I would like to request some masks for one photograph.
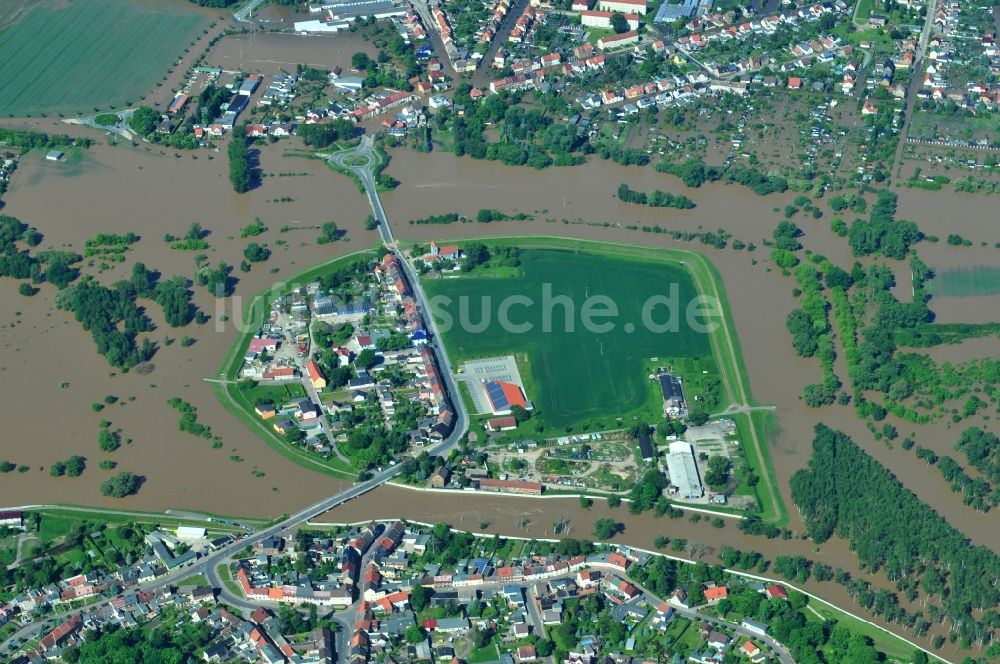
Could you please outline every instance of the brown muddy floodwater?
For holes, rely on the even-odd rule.
[[[797,357],[791,345],[784,322],[789,311],[798,305],[791,293],[794,281],[773,270],[763,239],[769,237],[780,216],[773,211],[791,201],[794,195],[759,197],[740,187],[715,184],[696,189],[685,188],[678,179],[647,168],[625,167],[597,160],[572,169],[497,168],[495,164],[440,153],[422,154],[403,150],[394,153],[388,172],[402,180],[401,186],[382,197],[397,240],[426,240],[435,238],[533,234],[556,235],[648,245],[679,246],[703,251],[715,264],[723,278],[756,402],[776,405],[778,429],[769,442],[771,455],[793,526],[799,525],[790,497],[787,478],[809,460],[814,425],[821,421],[843,430],[974,542],[1000,550],[1000,520],[995,512],[983,515],[962,505],[960,494],[952,493],[939,472],[900,447],[877,441],[849,407],[808,408],[800,398],[805,385],[822,380],[818,362]],[[724,228],[736,238],[762,247],[755,252],[709,249],[698,243],[677,243],[665,235],[626,230],[630,224],[658,224],[664,228],[694,231]],[[643,192],[657,188],[689,196],[698,206],[692,210],[655,209],[621,203],[613,195],[622,181]],[[829,231],[829,220],[796,220],[804,230],[806,246],[845,267],[853,263],[846,242]],[[533,221],[484,224],[410,225],[408,220],[453,211],[474,217],[481,207],[536,215]],[[918,444],[948,454],[961,429],[977,422],[964,422],[959,429],[944,420],[917,428],[905,422],[893,421],[903,436],[914,432]],[[960,264],[962,248],[940,251],[944,242],[929,246],[950,264]],[[606,228],[578,223],[565,223],[561,220],[618,223],[619,227]],[[841,379],[847,379],[841,362]]]
[[[773,271],[764,244],[792,195],[757,197],[743,188],[718,184],[687,190],[677,179],[648,168],[622,167],[598,160],[572,169],[511,168],[437,152],[428,155],[395,150],[388,172],[403,183],[382,198],[397,238],[405,242],[446,237],[540,234],[703,250],[723,276],[756,402],[776,405],[777,425],[768,446],[793,528],[801,527],[789,496],[788,477],[808,461],[814,424],[821,421],[842,429],[974,542],[1000,549],[996,512],[986,516],[966,508],[933,468],[896,446],[877,441],[848,407],[809,409],[799,399],[805,385],[821,380],[818,362],[795,357],[783,322],[795,303],[792,280]],[[234,514],[274,515],[334,492],[336,483],[292,464],[270,450],[218,405],[203,378],[213,376],[236,331],[212,332],[213,325],[176,331],[161,326],[152,337],[195,335],[198,343],[188,349],[164,345],[153,361],[157,368],[150,376],[113,376],[88,337],[68,315],[53,308],[50,288],[29,300],[18,295],[16,282],[0,282],[4,330],[0,389],[10,412],[26,416],[10,419],[1,457],[39,467],[76,453],[90,457],[91,466],[81,479],[50,479],[45,471],[6,475],[0,486],[0,505],[50,501],[105,504],[96,489],[107,474],[96,468],[98,421],[108,419],[134,442],[113,455],[122,468],[145,474],[149,480],[139,495],[117,504],[142,509],[199,508]],[[272,229],[263,239],[277,250],[267,264],[240,278],[237,295],[248,295],[291,273],[343,253],[372,245],[377,235],[361,228],[369,209],[352,182],[317,162],[281,156],[285,143],[264,148],[263,171],[274,174],[256,191],[241,197],[230,191],[224,154],[177,157],[143,149],[94,147],[80,164],[45,162],[35,155],[22,161],[3,211],[39,228],[46,236],[46,247],[77,247],[98,232],[138,232],[143,236],[122,268],[102,281],[124,276],[135,259],[168,275],[194,273],[193,255],[168,249],[163,233],[181,234],[193,220],[211,230],[209,260],[238,264],[246,242],[238,239],[239,228],[259,215]],[[761,248],[754,252],[707,249],[699,243],[674,242],[666,235],[627,230],[626,224],[656,224],[665,228],[695,231],[722,229]],[[698,206],[693,210],[654,209],[622,204],[612,195],[622,181],[645,192],[657,188],[688,195]],[[451,211],[473,216],[483,207],[534,214],[535,221],[439,226],[409,225],[408,220]],[[199,418],[224,437],[220,451],[176,430],[177,416],[165,403],[176,394],[199,406]],[[852,260],[845,242],[830,232],[828,219],[800,221],[808,247],[847,267]],[[960,430],[943,421],[921,427],[915,437],[919,444],[947,454]],[[278,234],[278,227],[318,224],[331,219],[349,230],[346,242],[316,246],[316,230]],[[979,248],[952,248],[943,243],[925,246],[939,263],[958,264]],[[106,394],[137,400],[93,414],[89,406]],[[213,301],[197,289],[197,304],[213,313]],[[903,422],[894,422],[903,436],[916,428]],[[925,226],[925,219],[910,210],[904,214]],[[250,476],[254,468],[267,472],[263,479]],[[728,538],[736,532],[732,527],[715,535]],[[40,426],[40,420],[53,413],[59,417]],[[306,172],[305,176],[279,177],[286,172]],[[289,243],[282,249],[273,244],[279,237]],[[929,232],[941,233],[928,218]],[[244,462],[229,461],[237,453]]]
[[[257,71],[269,76],[282,72],[294,72],[297,64],[330,70],[337,66],[347,70],[351,70],[351,56],[360,51],[374,57],[378,50],[359,35],[350,32],[334,35],[303,35],[287,33],[273,33],[262,32],[252,35],[238,35],[230,36],[218,42],[206,59],[208,65],[230,70]]]
[[[656,537],[660,535],[708,546],[709,550],[692,559],[721,565],[717,554],[724,545],[761,552],[768,560],[780,555],[802,555],[812,560],[848,570],[854,578],[865,579],[875,586],[894,590],[881,575],[872,575],[861,571],[856,565],[856,558],[843,541],[834,539],[818,547],[805,539],[773,540],[745,535],[739,531],[734,520],[727,519],[724,529],[715,528],[705,519],[696,524],[686,519],[655,518],[651,514],[633,515],[623,506],[611,510],[603,500],[596,500],[590,509],[582,509],[576,497],[538,499],[470,493],[457,496],[441,493],[419,492],[394,486],[383,486],[322,515],[315,521],[325,523],[351,523],[374,519],[405,519],[427,523],[447,523],[458,529],[507,536],[558,539],[562,536],[591,539],[595,520],[611,517],[625,526],[612,541],[653,550]],[[843,587],[831,582],[820,583],[811,580],[801,587],[868,620],[874,619],[848,595]],[[957,662],[962,656],[956,648],[947,644],[940,654]],[[569,525],[569,533],[561,536],[552,534],[557,519]],[[895,625],[883,625],[898,634],[916,642],[912,635]],[[902,596],[899,602],[909,610],[921,610],[918,605],[908,605]],[[936,632],[932,632],[921,642],[928,647]],[[690,552],[678,554],[668,549],[665,553],[691,558]]]
[[[214,320],[203,326],[173,329],[161,324],[159,306],[148,307],[158,328],[150,337],[160,344],[151,375],[117,374],[95,351],[93,341],[68,314],[54,308],[52,287],[44,287],[33,299],[19,296],[14,280],[0,280],[0,396],[9,415],[0,450],[0,458],[31,465],[31,472],[5,474],[0,485],[0,505],[61,502],[119,506],[128,509],[188,508],[240,515],[277,515],[331,493],[331,480],[278,456],[219,405],[204,378],[213,378],[237,333],[231,321],[216,333]],[[172,251],[162,238],[166,232],[181,236],[193,220],[210,230],[208,260],[238,265],[247,240],[239,240],[239,229],[259,215],[271,229],[256,241],[268,243],[275,252],[269,261],[238,277],[237,296],[248,296],[293,273],[345,253],[371,246],[378,236],[362,228],[368,205],[353,183],[316,161],[281,157],[282,146],[267,147],[263,156],[264,171],[307,173],[296,177],[267,177],[260,188],[242,197],[231,191],[225,154],[175,157],[133,148],[93,147],[79,164],[46,162],[34,154],[22,160],[2,211],[38,228],[46,235],[42,247],[82,249],[85,240],[100,232],[141,234],[124,265],[98,278],[107,284],[126,276],[137,259],[166,276],[194,274],[193,252]],[[110,473],[99,469],[98,426],[104,418],[134,441],[111,455],[120,469],[138,472],[148,478],[138,495],[119,502],[100,497],[99,486]],[[178,415],[165,402],[176,395],[198,406],[198,418],[223,437],[223,447],[214,451],[208,442],[177,431]],[[332,219],[348,231],[344,242],[315,245],[316,229],[278,233],[281,226],[319,225]],[[88,470],[79,478],[50,478],[46,466],[75,453],[88,457]],[[195,303],[216,319],[216,301],[196,287]],[[108,395],[118,396],[122,402],[95,414],[90,406]],[[192,347],[162,345],[164,338],[196,337]],[[230,314],[240,301],[226,299],[221,310]],[[262,479],[250,475],[255,468],[267,473]],[[268,202],[286,196],[293,202]]]
[[[937,236],[940,240],[936,243],[923,242],[918,246],[921,259],[938,272],[949,269],[982,265],[994,266],[1000,264],[1000,250],[993,245],[1000,240],[996,197],[958,193],[951,191],[927,191],[919,189],[911,189],[900,192],[896,217],[915,221],[925,234]],[[1000,321],[1000,295],[962,297],[937,297],[931,303],[939,322],[964,322],[979,323]],[[946,237],[954,232],[973,243],[968,247],[955,247],[947,244]]]

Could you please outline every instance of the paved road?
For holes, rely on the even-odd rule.
[[[63,123],[86,126],[101,131],[113,133],[117,134],[130,141],[140,137],[128,128],[127,121],[137,109],[133,108],[113,112],[122,119],[116,124],[108,126],[101,125],[96,122],[96,118],[102,114],[97,114],[76,118],[63,119]]]
[[[288,516],[275,525],[259,530],[208,555],[187,566],[146,584],[139,584],[139,589],[147,591],[174,584],[185,577],[198,573],[203,574],[212,585],[223,589],[227,602],[235,599],[226,589],[217,571],[219,565],[230,561],[238,551],[275,535],[286,534],[297,526],[374,489],[398,475],[401,470],[401,464],[388,468],[363,481]],[[456,415],[453,430],[449,437],[437,445],[427,448],[428,454],[446,456],[468,430],[469,418],[452,375],[450,362],[437,333],[436,326],[430,312],[425,294],[415,272],[402,256],[397,255],[409,282],[413,287],[418,306],[423,309],[431,338],[430,346],[437,355],[442,375]],[[371,168],[376,159],[372,142],[369,137],[355,150],[339,154],[341,161],[333,161],[355,172],[364,184],[384,242],[395,252],[395,246],[390,227],[376,190]],[[22,639],[36,636],[39,630],[37,625],[32,624],[22,628],[0,645],[4,649],[12,638]],[[342,160],[353,154],[364,154],[370,158],[366,167],[348,166]],[[61,611],[46,618],[51,621],[60,621],[77,611]],[[110,603],[110,598],[89,605],[87,609],[94,609]],[[338,646],[344,645],[339,641],[344,635],[338,634]]]
[[[251,1],[236,11],[233,18],[236,22],[243,23],[248,22],[251,20],[250,16],[253,10],[268,0],[251,0]]]
[[[479,87],[488,87],[489,83],[497,73],[492,67],[493,59],[500,48],[506,48],[509,36],[516,24],[517,20],[523,13],[525,9],[529,4],[529,0],[516,0],[503,19],[500,26],[472,77],[472,83]]]
[[[459,80],[460,76],[453,66],[448,50],[438,29],[437,24],[431,13],[428,0],[414,0],[413,5],[417,12],[420,16],[428,35],[428,39],[440,62],[445,69],[447,74],[452,77],[455,81]]]
[[[926,19],[919,38],[911,71],[914,72],[907,94],[903,120],[900,130],[898,144],[893,163],[890,169],[890,174],[895,172],[897,167],[901,162],[906,142],[905,139],[914,109],[919,102],[917,94],[923,82],[923,62],[930,36],[933,32],[934,18],[936,12],[937,0],[931,0],[928,5]]]
[[[343,454],[335,440],[335,437],[325,416],[321,416],[319,419],[321,427],[332,450],[340,461],[350,464],[350,460]],[[303,365],[301,383],[306,393],[312,403],[322,408],[322,401],[318,392],[313,385],[308,373]],[[314,336],[314,327],[311,323],[308,327],[309,343],[309,354],[305,361],[307,365],[309,361],[313,361],[316,354],[317,347]]]
[[[339,167],[348,170],[360,179],[364,187],[383,242],[397,257],[408,281],[412,286],[417,306],[422,312],[431,337],[429,345],[436,355],[444,382],[451,399],[456,418],[453,433],[449,440],[454,438],[454,442],[445,449],[449,451],[469,426],[469,415],[458,390],[451,361],[438,333],[428,299],[416,272],[409,261],[397,248],[387,216],[379,198],[371,167],[379,160],[374,148],[374,140],[367,135],[356,148],[331,154],[326,157]],[[365,165],[356,165],[366,160]],[[364,157],[355,163],[358,157]]]
[[[365,136],[357,147],[326,155],[326,158],[337,166],[350,172],[360,179],[363,185],[370,205],[373,211],[383,243],[390,249],[394,249],[394,241],[388,221],[377,192],[377,187],[373,175],[372,168],[379,159],[374,148],[374,139],[370,136]]]

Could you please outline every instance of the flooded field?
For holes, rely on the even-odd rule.
[[[176,329],[163,325],[156,304],[147,311],[159,327],[151,336],[159,345],[153,373],[116,375],[96,352],[92,340],[68,314],[54,308],[54,289],[45,286],[33,299],[19,296],[15,281],[0,281],[0,350],[0,379],[6,412],[25,414],[8,424],[0,457],[32,466],[31,472],[6,474],[0,485],[0,505],[17,505],[41,502],[113,504],[132,509],[200,508],[222,513],[276,515],[334,491],[329,479],[300,467],[274,453],[218,404],[205,378],[212,378],[237,332],[230,322],[215,332],[215,322]],[[247,241],[239,239],[239,229],[260,216],[271,230],[255,240],[268,243],[275,254],[247,275],[235,269],[237,297],[249,295],[284,277],[344,253],[370,246],[378,236],[362,229],[368,207],[353,183],[316,161],[281,157],[281,146],[271,146],[262,157],[265,172],[275,172],[256,190],[242,197],[230,191],[224,154],[209,161],[203,151],[197,159],[128,148],[94,147],[77,164],[45,162],[38,154],[23,158],[2,211],[38,227],[46,236],[43,247],[82,249],[85,240],[100,232],[117,233],[136,232],[141,236],[124,265],[98,277],[105,284],[127,276],[135,259],[165,275],[194,276],[194,252],[172,251],[162,238],[166,232],[181,236],[193,220],[210,230],[208,261],[238,264]],[[142,473],[147,480],[138,495],[122,501],[103,500],[97,487],[110,473],[99,469],[98,425],[104,418],[134,441],[111,455],[121,469]],[[177,430],[178,415],[165,402],[174,395],[197,405],[199,418],[223,438],[223,448],[213,450],[208,442]],[[48,464],[75,454],[88,457],[88,468],[81,478],[49,478]],[[316,246],[317,229],[279,232],[279,228],[322,224],[331,219],[348,232],[344,242]],[[195,287],[195,304],[217,319],[216,303],[201,287]],[[95,414],[90,405],[114,394],[122,402]],[[195,336],[194,346],[164,345],[165,337]],[[241,304],[238,298],[224,302],[224,313]],[[267,473],[261,479],[250,475],[254,468]],[[306,175],[279,177],[281,171]],[[268,202],[287,196],[292,202]]]
[[[980,265],[993,266],[1000,264],[1000,250],[993,246],[1000,238],[996,226],[996,202],[992,196],[967,194],[944,190],[930,191],[911,189],[900,194],[897,218],[914,220],[925,234],[938,236],[940,240],[936,243],[923,242],[919,246],[920,257],[936,271]],[[931,305],[940,322],[968,322],[979,323],[996,321],[1000,316],[1000,296],[936,297]],[[967,247],[949,246],[945,240],[952,233],[959,234],[973,244]]]
[[[395,151],[388,172],[403,183],[382,197],[397,237],[405,242],[447,237],[543,234],[650,245],[677,246],[706,252],[724,279],[756,402],[776,405],[777,427],[769,446],[786,504],[791,507],[787,478],[809,458],[813,427],[818,420],[841,427],[974,542],[1000,548],[996,518],[967,509],[937,471],[898,446],[876,441],[849,407],[807,408],[799,398],[805,385],[821,380],[818,364],[795,356],[783,322],[795,304],[790,280],[773,271],[764,244],[793,195],[758,197],[739,187],[717,184],[687,190],[675,178],[646,169],[595,161],[577,168],[537,171],[463,159],[448,154]],[[97,468],[97,422],[107,418],[134,442],[115,454],[120,467],[147,475],[147,486],[122,506],[149,509],[210,506],[214,511],[274,515],[335,491],[330,481],[285,461],[254,437],[218,405],[204,380],[215,372],[235,332],[212,333],[213,323],[199,329],[157,329],[153,339],[191,334],[198,340],[191,348],[161,345],[150,376],[112,376],[87,335],[64,313],[54,309],[49,288],[30,300],[17,295],[15,282],[0,283],[7,326],[2,336],[5,401],[11,411],[29,415],[11,423],[3,456],[35,467],[30,473],[8,475],[0,488],[0,505],[50,500],[102,503],[97,488],[106,474]],[[263,150],[264,186],[243,197],[230,192],[224,155],[162,153],[143,149],[95,147],[78,163],[48,163],[34,155],[22,161],[3,211],[41,228],[48,246],[80,246],[98,232],[138,232],[143,236],[123,268],[100,278],[109,282],[126,274],[135,259],[168,275],[194,273],[193,254],[170,250],[162,239],[164,233],[182,234],[193,220],[210,229],[208,260],[238,264],[246,240],[238,240],[239,228],[259,215],[271,229],[264,238],[276,251],[269,262],[240,277],[236,295],[248,295],[295,271],[374,242],[377,235],[361,228],[368,207],[352,182],[314,161],[283,157],[284,143]],[[987,201],[974,197],[946,204],[952,193],[902,191],[899,216],[916,220],[928,233],[946,235],[960,204]],[[755,252],[709,249],[697,242],[674,242],[669,236],[626,229],[630,223],[690,231],[725,229],[735,238],[761,247]],[[474,216],[481,207],[533,214],[534,221],[439,226],[409,225],[408,220],[450,211]],[[223,436],[224,448],[217,450],[176,430],[177,415],[165,403],[176,394],[199,406],[199,418]],[[689,196],[698,206],[692,210],[654,209],[622,203],[612,196],[622,181],[644,192],[657,188]],[[798,219],[811,247],[845,267],[853,262],[845,242],[833,235],[827,219]],[[920,244],[921,256],[936,267],[995,261],[997,249]],[[914,433],[918,444],[947,454],[961,429],[941,420]],[[73,454],[91,457],[91,468],[80,479],[51,479],[37,468]],[[993,316],[968,303],[977,298],[942,298],[933,304],[943,320],[976,320]],[[317,247],[315,229],[279,233],[278,228],[319,224],[329,219],[348,229],[347,242]],[[996,349],[986,341],[941,351],[941,359],[963,359]],[[962,232],[972,239],[988,236],[985,218],[976,216]],[[127,401],[94,414],[89,405],[110,393]],[[910,194],[931,196],[928,213],[908,201]],[[196,288],[196,303],[214,315],[214,302]],[[50,411],[62,416],[40,429],[38,420]],[[896,421],[902,437],[916,428]],[[267,473],[263,479],[250,476],[254,467]],[[800,526],[792,508],[791,527]]]
[[[856,567],[856,559],[842,540],[832,539],[820,549],[805,540],[769,540],[740,533],[734,521],[728,520],[724,529],[714,528],[705,519],[696,524],[686,519],[653,518],[650,514],[631,515],[624,506],[614,509],[608,508],[605,501],[596,500],[590,509],[583,509],[575,497],[538,499],[464,493],[458,501],[455,496],[441,493],[417,493],[412,490],[389,486],[384,486],[347,503],[318,518],[318,522],[352,523],[372,519],[408,519],[432,524],[444,522],[464,530],[509,536],[558,539],[560,535],[552,535],[557,519],[568,525],[571,532],[566,536],[586,539],[592,537],[594,521],[603,518],[612,518],[624,525],[624,530],[612,541],[655,550],[654,541],[659,535],[708,546],[709,550],[694,559],[720,564],[717,554],[723,545],[729,545],[738,549],[758,551],[770,559],[780,555],[798,555],[850,571],[853,578],[867,579],[875,587],[889,587],[881,577],[865,573]],[[801,587],[825,599],[867,618],[872,619],[840,586],[832,582],[820,583],[811,580]],[[945,657],[959,659],[958,649],[947,644],[940,652]],[[889,627],[903,637],[913,638],[897,626]],[[900,604],[910,609],[903,597]]]
[[[708,254],[723,277],[756,402],[776,405],[778,430],[770,443],[771,455],[793,526],[798,526],[786,479],[808,461],[815,423],[822,421],[842,429],[973,541],[1000,550],[1000,529],[996,529],[996,515],[977,513],[962,504],[961,495],[953,493],[938,471],[899,447],[876,441],[851,407],[808,408],[800,399],[804,386],[821,380],[818,362],[797,357],[788,341],[785,318],[796,302],[791,293],[793,282],[770,269],[769,251],[762,246],[781,216],[773,211],[791,201],[792,195],[759,197],[742,188],[717,184],[688,190],[677,179],[646,168],[628,167],[597,161],[572,169],[506,168],[500,180],[494,165],[439,153],[426,155],[397,151],[388,171],[403,180],[399,188],[382,197],[397,238],[406,240],[493,235],[548,234],[650,245],[685,246]],[[665,235],[626,230],[625,225],[658,223],[665,228],[694,231],[724,228],[741,240],[763,247],[756,252],[708,249],[699,243],[677,243]],[[493,208],[536,215],[535,221],[484,224],[410,225],[407,220],[452,211],[474,216],[479,208]],[[690,197],[698,206],[692,210],[654,209],[621,203],[612,195],[622,181],[643,192],[658,188]],[[806,235],[810,248],[847,267],[853,262],[846,242],[830,233],[828,219],[797,220]],[[972,422],[958,426],[942,421],[917,428],[903,421],[893,421],[903,436],[913,433],[918,444],[942,454],[954,453],[951,447],[961,430]],[[920,245],[921,255],[933,265],[958,265],[969,252],[993,252],[996,261],[997,249],[957,248],[941,243]],[[899,216],[916,220],[929,233],[948,233],[939,217],[925,217],[911,209]],[[953,312],[957,320],[996,319],[995,308],[982,314],[966,306]],[[605,228],[581,223],[563,223],[561,219],[619,223],[622,227]],[[933,306],[954,307],[951,301],[941,298]],[[965,360],[978,355],[949,350]],[[767,316],[759,315],[765,298]],[[841,362],[840,375],[846,381],[846,370]]]
[[[327,35],[302,35],[287,33],[273,33],[261,32],[253,35],[234,35],[221,40],[212,50],[206,61],[208,65],[230,70],[257,71],[267,75],[273,75],[282,71],[294,72],[297,64],[330,70],[337,66],[347,70],[351,70],[351,55],[362,50],[374,58],[377,50],[360,36],[347,32],[335,36]]]

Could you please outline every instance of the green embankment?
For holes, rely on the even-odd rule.
[[[687,270],[697,293],[714,299],[720,304],[721,316],[716,327],[707,335],[724,389],[724,398],[736,409],[758,405],[753,399],[747,373],[721,276],[713,265],[701,254],[689,250],[640,246],[544,236],[524,237],[484,237],[475,239],[496,246],[517,246],[523,249],[557,249],[602,256],[664,262],[682,266]],[[768,435],[774,435],[773,416],[764,412],[753,412],[740,431],[748,463],[762,479],[756,490],[762,509],[762,519],[781,525],[787,520],[787,511],[780,494],[767,443]],[[399,240],[401,246],[409,245],[410,241]],[[452,238],[440,242],[461,242]]]

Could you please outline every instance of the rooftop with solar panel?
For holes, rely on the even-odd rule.
[[[522,379],[514,356],[507,356],[465,361],[460,367],[457,378],[467,387],[477,414],[507,415],[515,405],[528,410],[532,410],[532,404],[527,398]]]

